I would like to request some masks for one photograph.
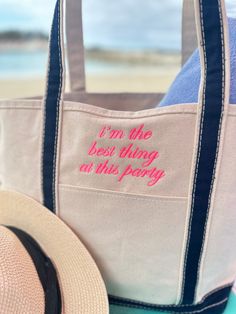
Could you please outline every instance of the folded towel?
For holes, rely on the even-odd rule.
[[[181,70],[172,84],[169,90],[161,102],[159,106],[167,106],[176,104],[191,103],[198,103],[198,94],[200,83],[201,72],[199,52],[197,49],[188,60]],[[230,45],[231,61],[230,59],[231,67],[231,74],[230,97],[230,104],[236,104],[236,18],[229,18],[229,33]]]

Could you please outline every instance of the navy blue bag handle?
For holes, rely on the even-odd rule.
[[[57,159],[58,137],[62,113],[62,104],[64,91],[65,67],[63,52],[64,39],[63,36],[63,1],[57,0],[55,8],[50,37],[49,46],[48,74],[47,76],[46,95],[44,100],[43,117],[42,161],[41,169],[42,183],[42,193],[44,205],[50,210],[54,212],[56,211],[57,204],[56,195],[56,185]]]
[[[188,238],[186,240],[186,247],[185,258],[183,262],[183,277],[182,292],[179,298],[181,304],[190,304],[194,302],[198,277],[199,263],[200,263],[209,211],[209,204],[215,177],[215,173],[222,130],[222,123],[224,123],[224,113],[227,109],[229,94],[229,53],[227,37],[228,31],[224,1],[216,0],[195,0],[196,17],[198,28],[198,40],[202,66],[202,79],[199,95],[198,118],[198,129],[196,141],[195,166],[193,170],[192,185],[190,193],[189,220]],[[58,0],[56,4],[52,27],[50,40],[47,88],[44,104],[44,132],[42,146],[42,189],[44,205],[55,213],[57,206],[57,180],[58,154],[60,139],[60,128],[61,124],[65,76],[63,26],[63,0]]]
[[[220,144],[223,137],[223,127],[226,122],[227,112],[229,100],[230,78],[230,73],[228,27],[225,5],[224,1],[216,0],[201,0],[195,1],[196,13],[196,17],[199,24],[198,31],[198,38],[202,67],[202,75],[201,86],[199,94],[198,120],[196,136],[196,146],[194,167],[192,175],[192,185],[190,191],[189,221],[183,269],[182,291],[180,298],[180,304],[192,304],[196,298],[196,290],[198,282],[200,265],[205,242],[205,236],[211,203],[211,198],[215,181],[215,174],[217,166]]]

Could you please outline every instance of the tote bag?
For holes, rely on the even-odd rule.
[[[1,189],[16,190],[29,195],[42,203],[50,210],[54,212],[76,231],[96,260],[105,281],[111,305],[174,313],[223,313],[236,273],[236,253],[231,244],[236,235],[236,177],[236,146],[235,142],[236,126],[236,107],[229,103],[229,79],[230,75],[227,22],[224,1],[212,0],[195,0],[198,40],[202,66],[201,84],[198,103],[173,105],[168,107],[156,107],[159,95],[110,95],[98,95],[83,93],[68,95],[64,94],[65,78],[65,61],[63,30],[63,0],[57,0],[50,39],[48,74],[44,99],[0,101],[0,175]]]

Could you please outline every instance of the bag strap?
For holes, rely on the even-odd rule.
[[[197,36],[195,22],[194,0],[185,0],[183,1],[182,22],[182,63],[181,61],[182,67],[197,47],[198,45],[197,40]]]
[[[67,0],[66,3],[66,26],[67,48],[68,60],[70,80],[71,92],[86,92],[85,66],[84,47],[83,33],[82,10],[82,0]]]
[[[196,128],[195,148],[195,152],[193,160],[192,177],[190,183],[188,217],[188,223],[185,235],[185,248],[182,269],[182,285],[180,297],[180,304],[193,304],[198,298],[198,288],[200,277],[201,268],[203,264],[205,249],[207,242],[207,234],[209,223],[209,218],[213,209],[213,205],[214,193],[217,182],[217,177],[216,172],[220,164],[219,152],[221,152],[223,147],[225,126],[229,101],[230,79],[230,62],[228,32],[228,23],[224,1],[216,0],[200,0],[195,1],[198,39],[202,68],[202,75],[200,93],[200,103]]]
[[[57,0],[56,3],[49,41],[49,51],[48,70],[46,88],[46,92],[43,107],[43,126],[42,149],[41,174],[42,196],[44,206],[55,213],[58,207],[57,191],[58,181],[58,152],[60,144],[60,135],[62,115],[62,109],[63,97],[65,90],[65,64],[63,28],[63,0]]]

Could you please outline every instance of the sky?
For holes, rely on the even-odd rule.
[[[117,1],[107,0],[83,0],[83,20],[85,44],[86,47],[101,47],[109,49],[132,49],[159,49],[166,50],[170,49],[179,51],[181,44],[181,18],[182,0],[121,0]],[[0,0],[0,31],[11,29],[31,31],[40,31],[48,34],[50,29],[54,6],[56,0]],[[228,10],[228,15],[236,17],[236,0],[227,0]]]
[[[34,30],[41,30],[45,32],[48,32],[53,11],[54,1],[52,0],[42,0],[38,1],[32,0],[0,0],[0,30],[11,29]]]
[[[0,30],[11,29],[13,28],[27,30],[41,30],[47,33],[50,26],[55,0],[42,0],[38,1],[32,0],[0,0]],[[97,18],[97,16],[93,9],[97,7],[103,2],[106,2],[106,0],[84,0],[85,8],[85,22],[89,23],[92,19]],[[236,18],[236,0],[226,0],[231,15],[234,14]],[[170,3],[180,5],[181,0],[169,0]],[[122,0],[128,4],[130,3],[133,4],[132,0]],[[156,2],[161,0],[150,0],[146,2],[152,3],[152,1]],[[165,0],[165,5],[167,2]]]

